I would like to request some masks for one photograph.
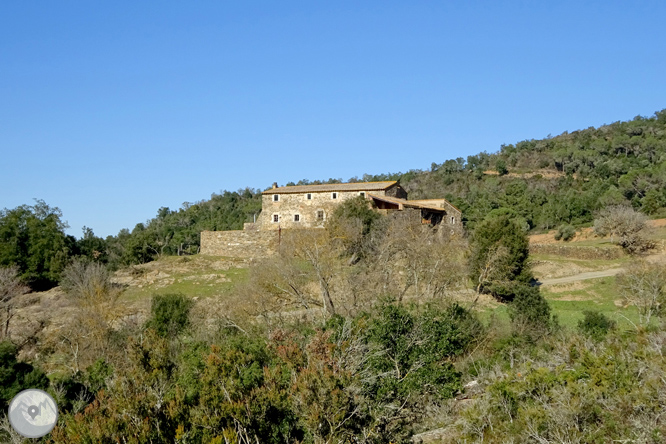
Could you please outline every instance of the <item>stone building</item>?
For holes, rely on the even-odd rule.
[[[321,227],[338,205],[346,200],[360,196],[368,198],[370,194],[381,196],[389,196],[399,198],[406,198],[407,194],[397,182],[393,181],[375,182],[292,186],[278,187],[274,183],[272,188],[262,193],[262,211],[256,225],[260,230],[272,230],[280,228],[306,228]]]
[[[244,224],[244,231],[206,232],[201,233],[201,253],[224,256],[249,257],[260,250],[264,252],[273,251],[279,242],[279,232],[283,229],[302,229],[323,227],[325,222],[339,204],[349,199],[361,196],[368,200],[377,211],[386,214],[397,212],[403,213],[416,223],[428,224],[432,226],[446,225],[457,232],[463,228],[461,211],[444,199],[408,200],[407,193],[396,180],[395,181],[371,182],[292,186],[278,187],[275,182],[272,188],[262,192],[262,211],[256,222]]]
[[[391,211],[420,210],[423,222],[435,225],[443,223],[458,227],[461,221],[461,211],[444,199],[414,200],[407,200],[407,193],[396,180],[383,182],[371,182],[292,186],[279,187],[274,183],[272,188],[262,193],[262,211],[256,223],[244,225],[246,229],[271,230],[293,228],[310,228],[321,227],[338,205],[346,200],[361,196],[372,202],[377,210],[385,214]]]

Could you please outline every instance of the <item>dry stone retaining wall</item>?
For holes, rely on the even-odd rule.
[[[200,254],[218,256],[222,256],[238,258],[259,258],[271,255],[276,252],[280,234],[276,231],[244,230],[235,230],[231,231],[203,231],[201,234],[201,244]]]
[[[529,248],[530,254],[551,254],[576,259],[601,259],[610,260],[622,257],[624,254],[620,247],[614,247],[602,248],[590,246],[556,245],[548,244],[531,244]]]

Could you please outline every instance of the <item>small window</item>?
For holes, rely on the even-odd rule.
[[[364,197],[366,196],[365,192],[361,192],[360,191],[359,196]]]
[[[299,214],[295,214],[294,217],[294,222],[299,222],[300,220],[300,216]]]
[[[279,200],[279,196],[278,194],[274,194],[273,196],[273,200],[274,202],[278,202]]]
[[[279,222],[279,216],[278,214],[274,214],[273,217],[273,222],[275,223]]]
[[[337,192],[333,192],[331,196],[333,200],[334,199],[337,199],[338,195],[338,193]]]
[[[308,200],[312,200],[312,195],[313,194],[309,193],[307,194],[306,195],[306,199]]]
[[[317,220],[323,220],[324,218],[324,212],[323,210],[319,210],[316,212],[316,216]]]
[[[455,224],[455,217],[452,216],[451,219],[451,224]]]

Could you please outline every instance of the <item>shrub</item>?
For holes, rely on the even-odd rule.
[[[600,341],[606,336],[609,331],[615,328],[616,322],[610,319],[602,313],[597,311],[583,311],[584,319],[578,322],[578,329],[584,334],[595,340]]]
[[[0,407],[6,411],[8,404],[14,396],[23,390],[29,388],[45,389],[49,386],[49,381],[44,372],[28,363],[20,362],[17,361],[18,350],[12,343],[5,341],[0,343]]]
[[[554,327],[556,323],[551,314],[550,306],[540,293],[539,288],[519,283],[515,283],[507,289],[511,291],[511,302],[508,307],[509,316],[512,322],[514,333],[521,334],[525,334],[533,339],[540,337],[548,332]]]
[[[370,409],[379,417],[386,417],[386,421],[376,425],[378,431],[384,436],[394,436],[409,429],[411,424],[423,414],[423,406],[428,399],[444,399],[452,397],[461,386],[460,381],[461,375],[450,362],[453,357],[466,351],[481,331],[481,324],[470,311],[455,304],[445,309],[430,306],[418,313],[400,306],[388,305],[381,308],[377,316],[370,322],[366,338],[369,348],[366,367],[363,371],[365,383],[365,394],[372,405]]]
[[[556,241],[557,240],[569,241],[575,237],[576,232],[575,228],[571,225],[563,225],[559,227],[557,232],[554,237]]]
[[[189,313],[194,301],[181,294],[165,294],[163,295],[153,295],[151,307],[151,316],[146,325],[147,328],[152,328],[161,336],[176,336],[189,326]]]

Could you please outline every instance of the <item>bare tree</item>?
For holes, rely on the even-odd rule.
[[[651,264],[643,261],[632,264],[624,273],[617,276],[617,282],[620,293],[626,302],[637,307],[641,324],[649,324],[653,315],[660,315],[664,313],[666,301],[666,267],[658,264]]]
[[[23,284],[19,276],[17,266],[12,266],[8,267],[0,267],[0,300],[1,320],[0,339],[4,340],[9,338],[10,323],[15,314],[16,302],[17,297],[29,292],[29,287]]]
[[[648,238],[649,230],[647,223],[647,217],[642,213],[636,211],[630,207],[619,205],[607,207],[600,211],[594,222],[594,230],[597,235],[602,236],[610,236],[611,242],[619,244],[626,251],[631,254],[641,253],[650,249],[654,248],[654,242]]]
[[[285,241],[282,247],[282,255],[295,257],[307,263],[310,267],[302,270],[310,273],[318,284],[322,305],[327,314],[332,316],[336,314],[332,293],[332,286],[333,278],[340,263],[340,252],[330,241],[328,230],[299,230],[290,232],[288,236],[285,236]]]
[[[109,348],[108,334],[112,328],[112,323],[121,317],[121,310],[116,303],[123,289],[110,281],[110,274],[104,265],[97,263],[89,263],[82,261],[75,261],[65,269],[61,283],[62,288],[75,304],[75,313],[68,324],[60,329],[60,347],[72,360],[71,368],[75,371],[93,363],[99,356],[105,355]]]

